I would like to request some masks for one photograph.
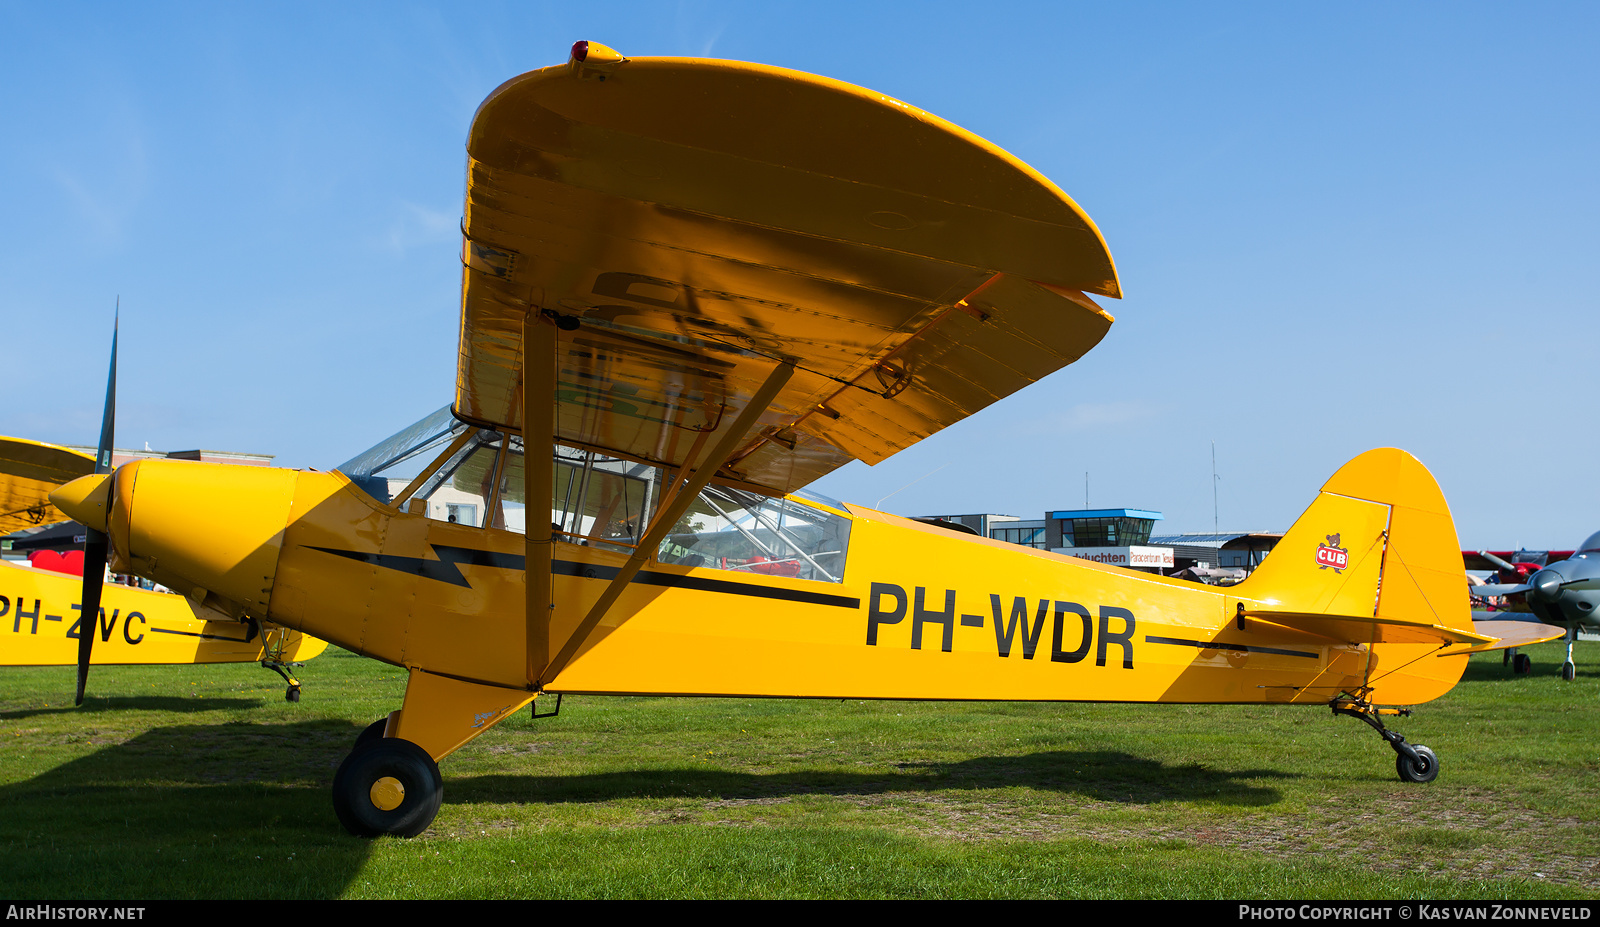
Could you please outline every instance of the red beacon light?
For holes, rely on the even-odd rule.
[[[569,64],[580,71],[608,71],[613,67],[628,60],[616,50],[600,43],[585,40],[573,43]]]

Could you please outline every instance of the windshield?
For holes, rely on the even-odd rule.
[[[445,446],[471,427],[455,419],[450,406],[445,406],[419,421],[399,431],[335,468],[370,495],[382,503],[390,503],[389,481],[393,479],[414,476],[434,458],[432,452]],[[384,477],[375,476],[382,471]]]

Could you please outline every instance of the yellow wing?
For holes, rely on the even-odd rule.
[[[94,457],[64,447],[12,437],[0,437],[0,534],[7,534],[26,528],[66,521],[67,517],[50,503],[48,493],[58,486],[92,472],[94,468]]]
[[[559,315],[556,440],[673,467],[729,425],[780,360],[793,359],[797,370],[718,478],[768,492],[791,492],[854,458],[873,464],[1079,358],[1101,340],[1113,320],[1084,293],[1121,296],[1106,242],[1088,216],[1049,180],[994,145],[929,113],[849,84],[771,67],[711,60],[591,58],[513,78],[483,102],[471,128],[464,233],[464,287],[456,411],[465,420],[521,431],[521,326],[530,311]]]

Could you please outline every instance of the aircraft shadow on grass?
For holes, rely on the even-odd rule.
[[[251,709],[260,708],[264,700],[258,697],[209,697],[138,696],[134,697],[87,698],[83,707],[74,707],[68,698],[63,698],[62,704],[35,708],[0,711],[0,721],[8,720],[13,721],[37,717],[71,713],[80,717],[101,714],[120,714],[130,712],[192,713]]]
[[[336,897],[359,875],[374,844],[345,835],[326,796],[328,786],[358,729],[340,721],[309,721],[286,725],[248,723],[161,727],[58,766],[35,778],[0,788],[0,891],[19,896],[39,894],[71,872],[74,897]],[[1194,765],[1171,765],[1114,751],[1051,751],[1012,756],[985,756],[954,763],[911,762],[875,772],[799,771],[758,774],[684,767],[583,775],[492,774],[452,779],[447,805],[484,802],[549,805],[644,797],[734,800],[826,795],[849,796],[1027,787],[1113,802],[1208,800],[1237,805],[1271,805],[1281,794],[1258,781],[1291,775],[1269,770],[1216,770]],[[187,708],[228,700],[155,699]],[[152,699],[98,699],[108,709],[123,701],[149,709]],[[522,762],[536,767],[541,759],[534,753]]]
[[[338,823],[325,793],[357,730],[341,720],[287,724],[178,725],[154,729],[60,765],[32,779],[0,786],[0,890],[15,896],[38,896],[63,883],[63,872],[71,875],[69,896],[91,898],[335,897],[358,874],[373,845],[347,836]],[[258,700],[208,699],[105,699],[105,708],[124,700],[144,709],[169,700],[184,709],[217,702],[256,705]]]
[[[1197,800],[1252,806],[1274,804],[1282,795],[1275,789],[1254,784],[1249,780],[1292,778],[1279,770],[1217,770],[1194,765],[1171,766],[1129,754],[1105,751],[1053,751],[1011,756],[986,756],[953,763],[901,763],[893,771],[853,772],[804,770],[756,774],[712,768],[661,768],[586,775],[547,776],[494,774],[451,779],[452,798],[445,801],[545,804],[600,802],[619,798],[688,797],[753,800],[814,795],[854,796],[1024,787],[1080,796],[1096,801],[1142,803]]]
[[[309,721],[285,725],[247,723],[159,728],[68,762],[27,781],[0,787],[0,858],[0,887],[24,893],[64,871],[82,874],[75,891],[86,897],[270,897],[274,885],[299,897],[335,896],[362,868],[373,844],[344,834],[325,792],[358,729],[340,721]],[[1112,802],[1207,800],[1238,805],[1265,805],[1280,799],[1278,790],[1259,782],[1293,776],[1273,770],[1217,770],[1195,765],[1170,765],[1116,751],[1051,751],[1011,756],[984,756],[953,763],[908,762],[891,769],[860,773],[804,770],[754,774],[727,770],[680,767],[584,775],[490,774],[452,779],[447,805],[490,802],[533,806],[645,797],[733,800],[827,795],[852,796],[1026,787]],[[518,761],[537,768],[538,754]]]

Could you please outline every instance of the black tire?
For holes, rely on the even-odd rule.
[[[1512,652],[1509,648],[1501,652],[1503,653],[1502,666],[1506,666],[1510,663]]]
[[[301,696],[301,691],[299,686],[291,686],[287,688],[285,695],[286,701],[292,703],[299,703]]]
[[[1561,672],[1562,679],[1569,682],[1574,681],[1576,676],[1575,667],[1574,663],[1568,661],[1563,664]]]
[[[389,718],[385,716],[369,725],[359,734],[354,743],[352,750],[354,751],[377,742],[383,738]]]
[[[354,835],[365,837],[384,835],[411,837],[423,833],[437,814],[442,800],[442,781],[437,765],[422,747],[400,738],[385,738],[371,744],[359,747],[346,757],[335,776],[332,792],[335,811],[341,823]],[[385,809],[374,803],[373,788],[383,779],[392,791],[396,783],[403,793],[396,807]]]
[[[1513,669],[1516,674],[1526,674],[1530,672],[1532,664],[1531,659],[1528,655],[1519,653],[1513,660]]]
[[[1420,745],[1412,745],[1418,756],[1418,761],[1414,762],[1403,753],[1397,753],[1396,762],[1397,773],[1402,781],[1414,783],[1425,783],[1433,781],[1437,777],[1439,768],[1437,758],[1430,748]]]

